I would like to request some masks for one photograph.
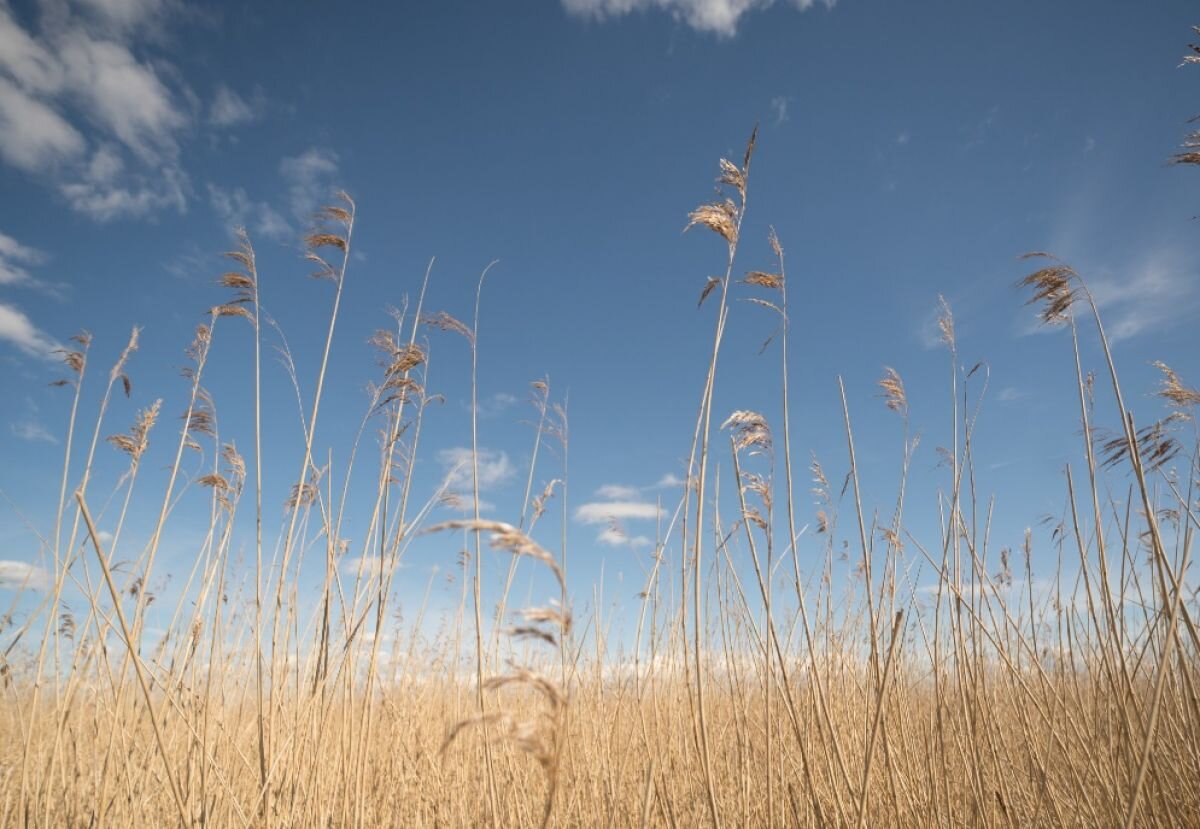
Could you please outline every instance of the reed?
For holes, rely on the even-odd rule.
[[[701,285],[700,313],[711,313],[712,343],[696,359],[703,372],[681,492],[666,503],[636,609],[633,640],[613,639],[600,585],[585,585],[568,573],[568,413],[546,379],[533,382],[534,434],[519,513],[511,523],[483,517],[480,504],[479,339],[485,270],[477,285],[472,323],[424,310],[432,260],[415,301],[372,337],[381,363],[357,432],[334,452],[318,426],[358,216],[353,200],[341,193],[305,238],[308,259],[333,290],[321,356],[308,401],[284,340],[283,361],[296,390],[302,439],[286,462],[298,467],[277,539],[265,538],[263,424],[285,416],[261,391],[265,313],[253,245],[243,232],[228,257],[238,266],[217,280],[231,295],[207,314],[189,348],[179,435],[160,439],[160,399],[107,442],[129,462],[104,501],[92,469],[114,390],[129,392],[137,328],[109,374],[83,450],[75,439],[92,339],[63,355],[72,394],[55,522],[43,542],[55,569],[35,611],[18,626],[1,621],[0,826],[636,826],[1191,825],[1200,811],[1200,644],[1191,556],[1198,518],[1200,392],[1160,361],[1159,416],[1135,422],[1099,308],[1083,274],[1047,254],[1030,254],[1033,271],[1017,282],[1044,323],[1069,330],[1060,373],[1075,399],[1084,443],[1066,469],[1062,517],[1050,529],[1051,546],[993,549],[993,499],[977,489],[975,428],[987,394],[987,366],[962,364],[952,311],[943,300],[939,323],[948,363],[941,490],[934,504],[914,504],[907,490],[920,443],[902,374],[887,367],[875,388],[882,407],[900,418],[896,489],[876,508],[863,488],[846,383],[803,389],[839,410],[846,443],[810,465],[818,508],[804,527],[806,506],[796,492],[790,351],[795,347],[783,246],[773,229],[765,240],[772,270],[742,270],[739,260],[757,245],[743,233],[756,131],[739,162],[719,161],[719,197],[688,217],[720,238],[722,273]],[[471,458],[428,492],[417,473],[423,423],[433,400],[432,341],[449,332],[470,347]],[[252,471],[220,424],[204,379],[225,366],[209,359],[220,319],[249,323],[253,377],[253,530],[237,511]],[[722,346],[739,299],[770,314],[763,350],[780,362],[757,400],[719,412]],[[150,637],[146,622],[159,549],[180,530],[175,508],[185,498],[203,503],[210,520],[165,631]],[[439,617],[428,609],[435,572],[412,619],[397,618],[395,589],[406,552],[417,537],[446,545],[445,571],[460,582],[457,612]],[[135,489],[144,459],[162,441],[167,470],[159,491]],[[436,522],[435,509],[463,498],[450,485],[470,475],[469,518]],[[144,547],[129,554],[126,518],[137,509],[156,516]],[[368,516],[353,568],[342,527],[355,503]],[[299,575],[305,555],[325,553],[317,597],[302,596]],[[519,566],[551,599],[517,602],[512,591]],[[483,558],[510,555],[500,584],[484,583]],[[932,538],[914,533],[910,517],[920,509],[938,520]],[[1085,367],[1086,343],[1098,346],[1103,385]],[[64,605],[68,584],[88,598],[84,614]],[[722,475],[713,438],[729,435],[728,467]],[[185,456],[198,450],[203,473],[187,480]],[[845,579],[833,562],[843,548],[852,559]],[[356,461],[372,425],[379,441]],[[243,538],[254,556],[245,564],[235,553]],[[776,424],[757,409],[782,411]]]

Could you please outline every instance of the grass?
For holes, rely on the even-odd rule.
[[[357,216],[349,196],[324,209],[306,243],[317,276],[334,284],[322,362],[301,415],[304,439],[286,518],[272,549],[264,546],[260,294],[253,246],[243,234],[220,283],[233,295],[210,312],[188,351],[188,404],[179,434],[162,435],[157,402],[110,443],[129,458],[107,534],[97,528],[91,472],[113,389],[124,387],[138,332],[110,373],[85,453],[78,457],[79,403],[89,372],[89,336],[64,356],[73,397],[55,525],[43,542],[55,568],[39,609],[18,625],[5,619],[0,737],[0,826],[751,825],[792,826],[1183,826],[1200,815],[1200,646],[1188,573],[1197,520],[1196,392],[1162,363],[1164,418],[1140,429],[1127,406],[1099,311],[1080,273],[1042,253],[1022,285],[1046,322],[1070,331],[1082,435],[1082,464],[1067,466],[1066,518],[1054,529],[1052,588],[1034,590],[1032,534],[1021,551],[991,549],[991,501],[975,491],[973,439],[981,398],[976,370],[959,364],[952,313],[943,302],[951,441],[937,537],[918,539],[906,527],[906,484],[914,451],[904,379],[890,368],[878,383],[882,404],[903,420],[902,469],[894,503],[883,517],[862,502],[852,416],[842,387],[851,530],[840,528],[836,490],[813,460],[823,559],[800,561],[794,449],[789,422],[789,319],[784,247],[773,231],[768,241],[779,267],[735,278],[755,140],[752,135],[740,164],[721,160],[719,183],[730,196],[695,209],[689,224],[718,233],[728,247],[723,276],[708,280],[700,299],[716,306],[684,486],[641,590],[633,650],[610,645],[600,599],[582,620],[571,611],[582,586],[567,579],[568,415],[545,380],[534,384],[537,423],[521,511],[514,524],[482,520],[476,484],[471,519],[435,524],[429,515],[453,495],[446,484],[422,502],[411,487],[430,395],[427,338],[443,331],[466,339],[474,401],[485,270],[471,324],[423,309],[426,277],[416,304],[374,337],[382,367],[363,423],[338,470],[320,462],[315,437]],[[745,409],[714,425],[721,346],[735,295],[769,308],[778,322],[781,427]],[[157,556],[181,496],[185,452],[207,450],[208,530],[164,635],[150,638],[145,626]],[[254,454],[248,460],[220,436],[217,412],[203,385],[213,340],[233,324],[254,331]],[[414,538],[430,532],[462,546],[459,612],[438,624],[425,614],[433,578],[412,621],[393,621],[397,569]],[[514,574],[524,560],[554,580],[555,601],[509,610]],[[174,460],[162,492],[136,493],[140,461],[151,442],[168,443]],[[373,504],[352,577],[339,565],[351,551],[340,530],[351,503]],[[157,520],[144,549],[121,546],[130,509],[156,510]],[[482,584],[483,541],[513,557],[501,590]],[[300,562],[322,555],[325,575],[316,599],[300,596]],[[1102,347],[1104,381],[1084,371],[1079,341],[1090,336]],[[553,544],[538,527],[554,499],[561,503],[563,535]],[[848,583],[831,577],[842,538],[858,562]],[[254,558],[241,573],[235,552],[252,519]],[[380,427],[373,458],[357,462],[367,422]],[[90,598],[80,613],[61,602],[69,583]],[[373,465],[369,487],[350,486],[355,463]],[[1115,412],[1118,430],[1103,437],[1097,412]],[[253,519],[239,513],[248,487],[254,488]],[[914,566],[934,575],[934,587],[913,583]],[[562,465],[548,476],[542,466],[551,447]],[[115,572],[117,551],[134,563]]]

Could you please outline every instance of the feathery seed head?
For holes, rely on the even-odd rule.
[[[1052,260],[1052,264],[1028,275],[1018,282],[1019,287],[1032,289],[1032,294],[1026,305],[1043,304],[1038,316],[1044,324],[1057,324],[1067,321],[1071,307],[1076,298],[1072,281],[1079,279],[1076,271],[1050,254],[1042,252],[1034,252],[1024,255],[1021,259],[1040,258]]]
[[[879,380],[877,385],[882,389],[882,396],[888,409],[907,416],[908,408],[906,394],[903,382],[899,374],[892,367],[885,367],[885,376]]]

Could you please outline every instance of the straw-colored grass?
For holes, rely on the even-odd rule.
[[[461,334],[471,352],[473,402],[485,304],[481,276],[472,325],[423,309],[428,271],[417,302],[372,339],[382,357],[367,416],[379,435],[374,458],[358,461],[362,430],[330,469],[317,432],[328,363],[351,259],[356,205],[343,194],[305,241],[318,278],[334,283],[321,363],[302,411],[303,444],[289,461],[298,468],[278,539],[264,538],[261,426],[267,407],[259,391],[263,315],[254,249],[244,234],[229,257],[239,269],[218,278],[233,297],[212,309],[189,349],[185,414],[177,435],[158,422],[161,400],[110,441],[129,461],[100,531],[90,473],[114,387],[128,392],[137,331],[111,372],[85,453],[79,453],[79,400],[89,375],[89,336],[63,357],[73,396],[57,517],[44,542],[53,576],[36,614],[1,624],[0,826],[206,826],[1197,826],[1200,809],[1200,643],[1189,563],[1197,523],[1196,391],[1163,363],[1160,398],[1168,413],[1140,429],[1123,395],[1100,315],[1080,273],[1052,258],[1022,282],[1046,323],[1068,327],[1077,370],[1060,379],[1076,390],[1083,433],[1066,477],[1065,510],[1048,550],[992,550],[990,500],[975,490],[973,444],[982,376],[959,364],[953,317],[943,302],[950,424],[939,503],[909,505],[905,488],[918,440],[909,433],[909,398],[899,372],[885,368],[879,397],[903,425],[900,484],[884,513],[862,502],[852,414],[842,388],[845,448],[844,500],[813,459],[820,557],[794,555],[801,520],[790,417],[788,281],[783,245],[773,232],[767,241],[778,267],[737,277],[755,138],[739,164],[721,160],[719,184],[730,194],[691,212],[689,225],[714,230],[727,249],[723,273],[700,286],[714,327],[683,486],[634,608],[635,640],[608,642],[604,604],[568,572],[568,415],[546,380],[533,384],[537,423],[521,511],[508,523],[481,519],[478,492],[413,491],[430,379],[428,337]],[[739,297],[773,311],[780,383],[768,391],[784,422],[735,406],[716,411],[722,339]],[[215,338],[247,336],[254,336],[253,452],[246,458],[224,437],[204,383]],[[423,533],[460,549],[458,613],[394,618],[393,593],[407,547]],[[162,636],[145,631],[156,562],[178,498],[207,498],[211,523]],[[517,566],[534,568],[553,589],[552,602],[510,607]],[[139,464],[153,443],[174,458],[162,492],[137,491]],[[158,516],[146,546],[130,551],[121,533],[131,510]],[[429,518],[437,504],[471,497],[473,518],[439,524]],[[318,595],[301,597],[297,574],[305,557],[325,570]],[[482,556],[512,554],[503,585],[482,584]],[[212,467],[185,492],[183,456],[203,448]],[[371,515],[352,550],[340,531],[349,504]],[[906,521],[913,508],[939,516],[935,537],[914,537]],[[1101,346],[1103,382],[1082,368],[1081,337]],[[563,512],[557,539],[538,525],[557,499]],[[849,581],[832,575],[843,548],[854,566]],[[68,584],[89,597],[86,608],[62,604]],[[338,564],[350,553],[361,562],[352,576]],[[1103,438],[1094,421],[1118,424]]]

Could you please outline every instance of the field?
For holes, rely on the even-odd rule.
[[[553,479],[540,494],[538,458],[567,454],[568,415],[544,382],[532,386],[538,420],[523,509],[506,523],[480,518],[478,491],[419,499],[410,490],[427,405],[425,336],[436,330],[464,338],[474,356],[480,311],[470,324],[415,306],[374,337],[383,359],[370,408],[381,427],[365,486],[339,492],[340,477],[313,457],[325,367],[305,408],[306,445],[288,462],[301,470],[278,539],[264,538],[261,468],[220,439],[204,382],[212,342],[231,326],[253,328],[256,378],[262,337],[255,254],[247,237],[229,255],[228,302],[213,309],[188,350],[190,396],[181,430],[160,422],[158,403],[142,412],[131,431],[107,439],[129,460],[100,531],[89,473],[109,398],[121,389],[137,335],[113,368],[91,366],[87,336],[64,357],[77,406],[84,382],[107,384],[95,424],[73,409],[57,520],[45,542],[54,554],[52,580],[37,613],[5,630],[0,823],[5,826],[698,825],[1011,826],[1194,825],[1200,810],[1200,649],[1188,573],[1197,516],[1196,393],[1160,364],[1162,419],[1135,424],[1110,356],[1094,376],[1078,360],[1080,339],[1109,347],[1085,278],[1051,256],[1033,255],[1021,288],[1048,325],[1066,326],[1077,361],[1078,449],[1052,551],[991,548],[989,499],[974,489],[972,367],[959,365],[952,311],[940,315],[954,441],[944,451],[945,488],[937,504],[908,505],[904,485],[917,440],[904,437],[902,474],[894,502],[880,513],[861,503],[850,412],[844,407],[846,479],[830,482],[819,463],[797,462],[788,425],[788,282],[782,245],[769,239],[778,268],[742,276],[736,262],[754,147],[752,137],[743,159],[719,166],[726,199],[697,207],[690,224],[724,239],[729,257],[700,300],[713,308],[713,341],[690,442],[689,480],[667,507],[638,604],[633,642],[608,643],[599,601],[582,617],[561,539],[546,538],[537,525],[548,511],[567,510],[563,480]],[[775,372],[782,425],[747,410],[720,416],[713,404],[723,332],[736,291],[768,306],[781,320]],[[208,493],[210,524],[169,626],[151,638],[144,629],[155,557],[181,489],[185,456],[203,445],[212,470],[191,483]],[[453,617],[396,619],[389,601],[411,539],[431,533],[461,534],[461,600]],[[335,287],[325,354],[332,340],[356,222],[354,202],[343,194],[306,239],[312,265]],[[339,529],[348,498],[373,506],[367,537],[379,563],[343,576]],[[158,504],[159,522],[130,567],[110,567],[130,503]],[[136,492],[140,461],[151,440],[165,443],[175,459],[163,492]],[[790,555],[811,477],[824,560]],[[517,566],[541,573],[555,600],[525,608],[509,593]],[[880,401],[907,425],[908,402],[902,377],[889,369],[879,383]],[[315,601],[300,595],[296,577],[304,556],[325,562],[325,582]],[[482,556],[511,554],[507,584],[480,584]],[[907,514],[934,509],[941,534],[920,540],[907,531]],[[468,498],[468,518],[437,523],[431,507],[448,498]],[[1100,439],[1090,422],[1098,405],[1118,411],[1124,427]],[[87,591],[89,605],[68,612],[58,602],[68,581]],[[1031,559],[1057,560],[1049,580],[1034,579]],[[909,577],[916,561],[935,579],[919,589]],[[833,561],[846,554],[853,577],[834,578]],[[233,553],[238,533],[251,540],[244,560]]]

